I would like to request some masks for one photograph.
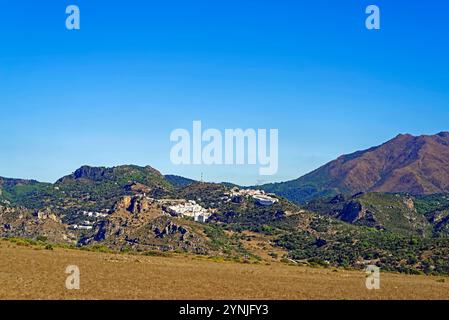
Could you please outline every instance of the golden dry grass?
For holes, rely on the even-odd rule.
[[[449,279],[441,277],[399,275],[395,274],[382,274],[380,291],[370,291],[365,288],[365,276],[363,272],[327,269],[318,269],[284,265],[280,263],[253,265],[228,262],[215,262],[191,256],[155,257],[88,252],[76,250],[56,249],[52,251],[30,247],[22,247],[6,241],[0,241],[0,299],[193,299],[197,300],[210,299],[449,299]],[[70,291],[65,288],[65,270],[68,265],[78,265],[81,271],[81,291]]]

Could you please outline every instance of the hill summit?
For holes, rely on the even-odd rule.
[[[270,192],[274,192],[298,203],[303,203],[320,196],[330,196],[338,193],[379,192],[387,192],[408,193],[417,195],[449,192],[449,132],[442,132],[435,135],[427,135],[415,136],[408,134],[401,134],[381,145],[365,150],[342,156],[310,173],[298,179],[282,183],[263,185],[263,189]]]

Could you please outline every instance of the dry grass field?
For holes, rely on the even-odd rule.
[[[243,264],[231,262],[217,262],[193,256],[176,255],[169,257],[158,257],[88,252],[56,248],[52,250],[28,246],[21,246],[5,241],[0,241],[0,299],[177,299],[192,299],[196,300],[213,299],[366,299],[449,299],[449,279],[441,277],[419,276],[411,276],[381,273],[381,290],[370,291],[365,288],[365,276],[363,272],[328,269],[320,269],[291,266],[280,263]],[[68,291],[65,287],[66,276],[65,271],[68,265],[77,265],[81,272],[81,289]]]

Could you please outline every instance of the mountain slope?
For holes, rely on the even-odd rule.
[[[15,237],[20,237],[36,239],[37,238],[44,238],[51,242],[58,243],[74,243],[75,235],[69,231],[57,216],[48,210],[32,212],[31,210],[21,207],[14,207],[6,205],[0,205],[0,238]]]
[[[111,214],[105,219],[96,224],[92,235],[81,239],[80,244],[85,245],[92,243],[96,243],[106,245],[111,248],[122,250],[128,248],[133,248],[137,250],[161,250],[166,251],[179,249],[200,254],[208,252],[208,239],[195,230],[201,226],[188,221],[165,214],[160,205],[156,201],[148,199],[142,196],[124,197],[115,204]]]
[[[361,226],[373,227],[379,230],[385,230],[399,234],[420,236],[424,237],[432,235],[432,229],[435,224],[425,218],[428,211],[422,211],[422,204],[429,204],[424,197],[418,200],[414,197],[401,194],[371,193],[361,193],[347,198],[343,195],[339,195],[331,199],[317,199],[307,204],[306,209],[335,217],[345,222]],[[419,203],[417,207],[416,203]]]
[[[449,132],[442,132],[436,135],[425,136],[400,135],[382,145],[365,150],[342,156],[335,160],[298,179],[282,183],[264,185],[261,188],[267,191],[276,193],[298,203],[304,203],[321,196],[328,196],[340,193],[377,192],[397,192],[408,193],[416,195],[449,192]]]
[[[165,179],[169,182],[174,186],[177,187],[185,187],[190,185],[196,182],[196,181],[191,179],[180,176],[174,175],[165,175]]]
[[[317,203],[312,207],[300,208],[280,196],[273,205],[265,206],[258,201],[246,190],[232,190],[227,185],[196,182],[181,187],[186,180],[177,177],[169,181],[152,167],[121,166],[113,168],[82,167],[54,184],[44,184],[26,181],[4,181],[1,188],[9,196],[0,200],[0,238],[23,237],[34,240],[45,239],[57,243],[77,243],[89,250],[121,250],[154,254],[152,250],[187,252],[217,256],[240,261],[257,261],[261,259],[289,261],[294,264],[327,265],[363,268],[368,264],[376,264],[384,270],[449,274],[448,250],[449,246],[449,199],[446,194],[423,197],[413,197],[406,195],[365,194],[347,198],[343,195],[334,199],[329,203]],[[166,208],[174,203],[184,205],[193,201],[212,214],[206,223],[192,221],[192,217],[174,216]],[[337,192],[339,185],[326,189],[327,170],[309,176],[309,180],[322,188],[319,192]],[[363,156],[362,152],[346,158],[346,163]],[[323,178],[313,181],[310,177]]]
[[[64,222],[77,223],[76,218],[81,210],[94,211],[104,211],[110,209],[114,203],[124,196],[145,193],[153,197],[158,198],[172,193],[175,187],[158,171],[150,166],[142,167],[131,165],[124,165],[110,168],[83,166],[71,174],[61,178],[54,184],[37,182],[32,180],[24,180],[0,178],[0,202],[37,210],[48,208],[64,217]]]
[[[172,192],[174,188],[172,184],[157,170],[149,166],[143,167],[132,165],[125,165],[110,168],[102,167],[94,167],[84,166],[78,169],[72,174],[58,180],[54,185],[57,190],[55,193],[63,193],[52,197],[52,202],[58,209],[58,211],[66,213],[68,217],[75,217],[80,210],[96,211],[98,212],[110,209],[116,202],[124,196],[129,196],[144,193],[152,197],[157,198],[162,197]]]
[[[16,179],[6,178],[0,177],[0,202],[12,203],[24,206],[30,208],[42,208],[41,202],[43,194],[51,193],[53,189],[53,185],[49,183],[43,183],[33,180]]]
[[[161,188],[170,189],[172,186],[159,171],[149,166],[143,167],[132,165],[124,165],[110,168],[102,167],[96,167],[84,166],[78,169],[73,173],[60,179],[56,183],[57,186],[66,186],[72,184],[86,185],[93,184],[102,184],[109,183],[122,188],[130,183],[137,182],[152,188]]]

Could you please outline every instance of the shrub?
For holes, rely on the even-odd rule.
[[[45,242],[49,239],[47,237],[43,236],[37,236],[36,240],[40,242]]]

